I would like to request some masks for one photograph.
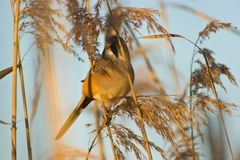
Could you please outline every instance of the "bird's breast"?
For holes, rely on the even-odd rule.
[[[100,60],[95,63],[95,66],[89,74],[84,82],[83,87],[83,95],[87,97],[92,97],[97,100],[101,103],[104,103],[105,106],[110,106],[115,103],[121,98],[127,95],[130,90],[130,86],[129,77],[130,75],[130,79],[133,83],[134,77],[134,75],[133,70],[131,64],[130,65],[126,65],[126,64],[120,61],[116,61],[100,59]]]

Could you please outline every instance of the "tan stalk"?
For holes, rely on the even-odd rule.
[[[185,37],[182,36],[177,34],[160,34],[162,35],[145,36],[141,38],[145,38],[152,39],[160,38],[164,38],[169,37],[174,38],[182,38],[192,44],[199,49],[203,56],[207,67],[207,71],[210,78],[211,88],[215,97],[215,98],[217,102],[218,109],[220,113],[221,122],[223,126],[225,135],[226,137],[229,148],[231,155],[232,160],[234,160],[234,156],[230,141],[226,127],[224,119],[222,113],[221,106],[216,89],[214,83],[210,68],[209,63],[206,56],[205,55],[203,50],[196,44],[190,40]]]
[[[152,155],[150,147],[149,142],[145,128],[143,119],[142,114],[140,107],[140,106],[137,105],[136,94],[134,89],[133,84],[131,80],[130,74],[128,72],[128,80],[131,88],[131,92],[134,100],[134,102],[137,107],[138,111],[138,115],[140,119],[141,129],[142,134],[146,143],[145,149],[148,155],[149,160],[153,160]],[[118,43],[120,47],[120,51],[121,55],[123,55],[125,62],[127,58],[126,56],[125,56],[123,47],[119,39],[118,38]],[[109,3],[107,2],[109,1],[106,1],[108,9],[110,13],[111,15],[112,13]],[[119,35],[118,31],[115,27],[114,30],[116,31],[117,35]]]
[[[30,132],[29,123],[27,107],[26,97],[25,90],[24,77],[23,72],[22,65],[20,57],[20,50],[18,45],[18,55],[19,65],[20,63],[19,67],[19,71],[21,86],[22,95],[23,107],[24,112],[25,126],[27,142],[28,155],[28,159],[31,160],[32,160],[32,150],[31,145]]]
[[[147,152],[149,160],[150,160],[154,159],[152,157],[152,155],[149,143],[148,137],[145,129],[142,113],[140,107],[137,103],[136,94],[134,89],[133,84],[131,80],[130,74],[128,72],[128,79],[131,89],[132,96],[134,100],[135,105],[137,106],[139,119],[140,119],[141,129],[142,134],[146,143],[145,146],[146,144],[145,148]],[[125,61],[126,61],[127,58],[124,53],[123,47],[119,39],[118,38],[118,42],[120,47],[120,51],[123,56]]]
[[[102,141],[101,131],[98,135],[99,147],[100,152],[100,156],[102,160],[105,160],[106,158],[104,150],[103,139]],[[96,120],[97,128],[101,127],[100,126],[100,114],[97,103],[98,102],[94,101],[94,108]]]
[[[11,130],[12,142],[12,160],[16,160],[17,159],[16,150],[16,144],[17,140],[16,133],[16,124],[17,106],[17,55],[19,39],[18,30],[19,12],[20,4],[20,0],[16,0],[16,8],[14,16],[14,32],[13,57],[13,66],[12,83],[12,126]]]
[[[90,14],[91,11],[90,8],[91,10],[90,5],[90,0],[85,0],[87,10]]]
[[[0,79],[4,78],[6,76],[12,72],[13,68],[11,65],[10,67],[8,67],[0,71]],[[22,62],[27,54],[28,54],[32,47],[33,47],[34,43],[33,42],[26,52],[22,58],[21,60]],[[17,67],[18,69],[20,65],[20,64],[18,62]],[[20,61],[20,59],[17,60]]]
[[[148,155],[149,160],[153,160],[152,155],[150,147],[149,142],[145,128],[143,119],[142,114],[140,107],[140,106],[137,105],[136,94],[134,89],[133,84],[131,80],[130,74],[128,72],[128,80],[131,88],[131,92],[134,100],[135,105],[137,106],[139,119],[140,119],[141,129],[142,134],[146,143],[145,149]],[[125,62],[127,59],[127,58],[125,54],[124,55],[124,50],[122,45],[119,39],[118,38],[118,43],[120,47],[120,51],[121,55],[123,55]],[[107,6],[110,14],[112,14],[112,11],[110,6],[107,0],[106,0]],[[119,35],[118,30],[115,28],[113,28],[117,34],[118,35]],[[131,27],[128,24],[129,28]],[[126,22],[125,24],[127,24]]]
[[[225,135],[226,137],[230,152],[232,160],[236,159],[234,157],[234,156],[229,137],[226,127],[224,118],[222,112],[221,106],[218,96],[215,85],[214,86],[214,81],[212,76],[209,63],[207,58],[204,53],[204,52],[198,45],[186,38],[182,36],[177,36],[180,37],[186,40],[191,43],[200,50],[203,56],[207,67],[207,71],[209,76],[212,90],[214,94],[215,98],[217,102],[218,109],[220,113],[220,119],[223,126]]]
[[[103,128],[98,128],[96,132],[97,132],[96,135],[93,140],[91,144],[89,150],[88,148],[88,152],[85,159],[88,160],[89,160],[91,152],[95,145],[95,143],[102,129]]]
[[[191,59],[190,70],[190,85],[189,89],[190,95],[190,108],[194,113],[195,108],[192,103],[192,99],[193,95],[192,88],[193,87],[192,80],[193,66],[194,60],[196,53],[195,55],[196,46],[194,46],[193,54]],[[192,156],[193,160],[197,159],[196,158],[195,150],[194,135],[193,123],[193,119],[191,117],[191,133],[192,149]],[[195,44],[198,44],[198,42],[200,38],[200,36],[198,36],[197,41],[196,40]]]
[[[201,51],[203,54],[203,56],[205,60],[207,67],[207,69],[210,79],[211,86],[217,102],[219,113],[220,111],[220,117],[224,130],[227,141],[231,155],[232,160],[236,159],[234,157],[233,151],[231,145],[231,144],[228,133],[226,128],[225,121],[223,116],[220,102],[218,96],[215,85],[214,84],[213,78],[211,73],[209,63],[206,56],[205,55],[203,51]]]
[[[234,157],[234,156],[229,137],[226,127],[224,118],[222,112],[221,106],[216,89],[215,84],[214,86],[214,81],[212,76],[209,63],[207,57],[205,55],[203,50],[199,47],[198,47],[197,42],[198,42],[200,37],[199,36],[196,42],[197,43],[194,43],[186,38],[185,37],[181,37],[183,38],[193,44],[194,44],[195,47],[194,50],[195,53],[195,48],[198,48],[200,50],[203,56],[207,67],[207,71],[210,78],[211,87],[214,94],[215,98],[217,102],[218,108],[220,115],[220,119],[223,126],[223,127],[227,141],[229,148],[232,160],[236,159]],[[190,96],[192,96],[191,86],[193,85],[190,84],[190,92]],[[193,65],[191,64],[191,77],[189,78],[193,77],[192,76],[192,67]],[[192,131],[191,133],[192,135],[193,138],[193,129],[191,129]],[[194,54],[191,62],[192,64],[193,62]],[[192,103],[190,98],[190,100],[190,106]],[[194,148],[194,144],[192,144],[193,146]],[[190,82],[191,84],[191,79],[190,80]],[[194,155],[194,158],[195,160],[195,156]],[[193,154],[195,155],[195,153]]]
[[[104,119],[106,122],[108,135],[110,140],[112,150],[114,158],[114,160],[117,160],[117,157],[114,144],[113,138],[112,134],[111,129],[108,123],[110,123],[109,120],[107,113],[106,108],[103,102],[103,100],[101,103],[103,115],[104,117]]]
[[[95,145],[95,143],[97,139],[98,138],[100,133],[101,133],[102,129],[104,129],[108,122],[105,118],[104,120],[101,124],[100,126],[100,123],[96,130],[96,134],[88,150],[87,157],[86,155],[86,160],[88,160],[90,156],[90,154]],[[105,160],[106,158],[105,157],[101,160]]]
[[[125,61],[126,61],[125,53],[124,55],[123,52],[123,48],[118,38],[118,43],[120,47],[120,53],[125,56],[123,56]],[[116,160],[116,156],[117,158],[114,146],[113,141],[111,141],[112,149],[114,151],[113,155],[114,153],[114,159]],[[107,0],[106,1],[106,3],[110,14],[112,14],[112,11],[110,5]],[[105,116],[106,118],[104,119],[108,118],[106,116],[106,111],[104,105],[102,105],[103,109],[104,118]],[[131,86],[132,86],[132,83],[131,78],[129,72],[128,74],[128,78],[130,85]],[[114,26],[112,26],[115,31],[117,34],[117,36],[118,34],[119,36],[118,31]],[[108,133],[109,131],[111,132],[110,128],[109,127],[108,125]],[[148,145],[149,148],[148,140],[148,138],[146,142]],[[113,137],[110,137],[110,141],[112,138]],[[131,89],[132,91],[133,87],[131,87]],[[150,151],[150,155],[151,155],[151,151]],[[146,150],[148,150],[147,148]],[[150,160],[152,160],[151,158]],[[136,99],[136,96],[135,97]],[[150,147],[149,149],[150,150]]]
[[[101,134],[101,131],[100,130],[98,134],[97,135],[97,136],[99,143],[100,156],[102,160],[105,160],[106,158],[104,148],[103,142]],[[94,101],[94,109],[96,121],[97,127],[98,129],[100,126],[100,113],[98,107],[98,105],[96,101]],[[91,7],[90,0],[86,0],[85,3],[86,3],[86,7],[88,12],[91,13]],[[90,154],[90,152],[88,152],[88,153],[87,160]],[[93,66],[92,62],[91,64],[91,68]]]
[[[192,80],[193,65],[194,56],[193,54],[192,58],[190,70],[190,88],[189,86],[190,94],[190,108],[194,113],[194,107],[192,103],[192,99],[193,95],[192,90],[192,82],[191,78]],[[192,145],[192,156],[193,160],[197,159],[196,158],[195,149],[194,134],[193,122],[193,118],[191,116],[191,139],[192,143],[191,141]]]
[[[134,33],[129,24],[127,22],[125,23],[128,28],[130,31],[136,42],[137,46],[137,48],[141,56],[142,56],[149,71],[153,80],[157,86],[159,90],[159,92],[163,95],[167,95],[167,94],[164,88],[162,83],[158,78],[156,73],[150,62],[144,49],[141,45]],[[167,96],[166,97],[167,99]]]

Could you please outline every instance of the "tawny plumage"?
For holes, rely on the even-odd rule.
[[[134,72],[130,61],[130,57],[128,49],[126,44],[122,38],[118,36],[112,36],[107,39],[106,43],[105,48],[101,56],[97,57],[92,67],[86,77],[83,83],[82,92],[82,97],[78,103],[78,104],[58,133],[55,139],[59,139],[70,127],[81,113],[83,109],[87,107],[92,100],[96,100],[102,104],[106,107],[108,107],[115,103],[122,97],[126,96],[130,90],[129,75],[132,82],[134,81]]]

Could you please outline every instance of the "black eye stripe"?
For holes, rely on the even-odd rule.
[[[117,44],[116,43],[112,43],[110,47],[111,49],[111,50],[116,57],[118,57],[118,51]]]

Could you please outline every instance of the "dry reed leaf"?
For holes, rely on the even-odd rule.
[[[12,72],[13,68],[12,66],[10,67],[8,67],[0,71],[0,79],[4,78],[6,76]],[[21,64],[17,64],[17,69],[20,65]]]
[[[177,37],[182,37],[182,36],[175,34],[157,34],[159,35],[155,35],[143,36],[139,38],[142,39],[159,39],[160,37],[160,39],[164,38]]]
[[[6,68],[0,71],[0,79],[4,78],[4,77],[12,72],[13,68],[14,67],[9,67],[7,68]]]
[[[5,125],[13,125],[11,123],[3,121],[4,120],[0,120],[0,124]]]

